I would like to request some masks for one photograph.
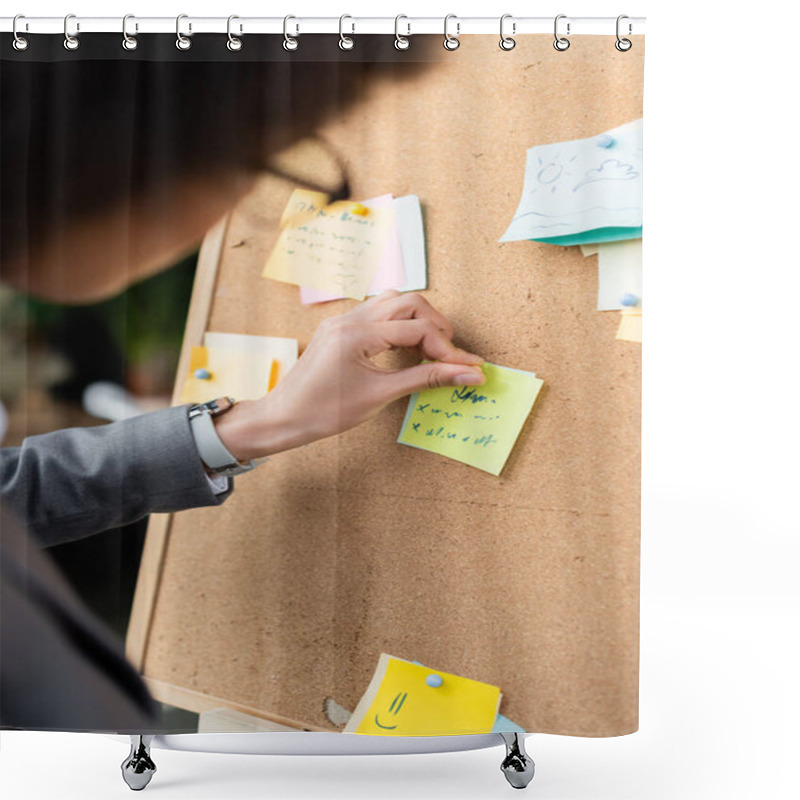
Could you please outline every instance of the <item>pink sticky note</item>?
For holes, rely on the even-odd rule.
[[[406,280],[401,246],[397,225],[395,221],[387,237],[383,252],[374,276],[367,290],[368,295],[375,294],[387,289],[392,289],[402,286]],[[342,298],[342,297],[308,287],[300,287],[301,304],[312,304],[325,302]],[[369,208],[392,207],[394,199],[390,193],[364,202],[362,204]]]

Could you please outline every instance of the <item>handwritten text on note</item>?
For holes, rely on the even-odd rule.
[[[457,460],[495,475],[499,475],[532,408],[543,382],[532,373],[485,363],[482,368],[487,379],[484,385],[473,387],[455,387],[426,390],[412,395],[398,442],[429,451]]]
[[[358,299],[364,298],[382,255],[386,237],[392,227],[394,210],[390,207],[371,207],[366,215],[352,212],[356,204],[342,201],[323,206],[325,195],[297,189],[290,199],[281,221],[282,231],[264,269],[264,277]]]

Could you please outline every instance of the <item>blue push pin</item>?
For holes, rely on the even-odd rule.
[[[209,380],[211,377],[211,373],[207,370],[203,368],[199,368],[194,371],[194,378],[201,380]]]
[[[616,142],[615,138],[607,134],[602,134],[597,137],[596,142],[597,146],[603,148],[607,149],[612,147]]]
[[[639,301],[637,296],[631,293],[626,293],[621,296],[620,301],[620,305],[627,307],[633,307],[637,305]]]
[[[427,685],[433,688],[441,687],[443,683],[443,679],[439,675],[431,674],[426,677],[425,681]]]

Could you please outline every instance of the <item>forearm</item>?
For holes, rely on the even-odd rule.
[[[191,433],[185,406],[143,415],[124,421],[96,427],[69,429],[27,438],[19,448],[4,448],[0,453],[0,487],[4,501],[41,544],[50,545],[68,541],[133,522],[153,512],[172,512],[188,508],[221,504],[230,492],[216,495],[208,480]]]

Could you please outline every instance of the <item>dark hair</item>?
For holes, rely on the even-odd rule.
[[[359,36],[355,50],[343,53],[335,36],[308,36],[294,53],[283,50],[281,36],[246,36],[241,52],[229,53],[224,35],[197,35],[190,51],[177,51],[174,35],[148,35],[134,52],[122,49],[119,35],[86,34],[75,54],[64,50],[60,36],[31,37],[31,45],[24,53],[13,50],[9,34],[0,38],[0,217],[0,264],[34,242],[50,237],[71,222],[132,197],[151,196],[185,177],[267,169],[269,154],[312,132],[328,113],[358,99],[367,83],[379,72],[401,78],[432,57],[431,43],[414,42],[415,55],[397,54],[390,36]],[[344,184],[333,191],[340,194],[347,190]]]

